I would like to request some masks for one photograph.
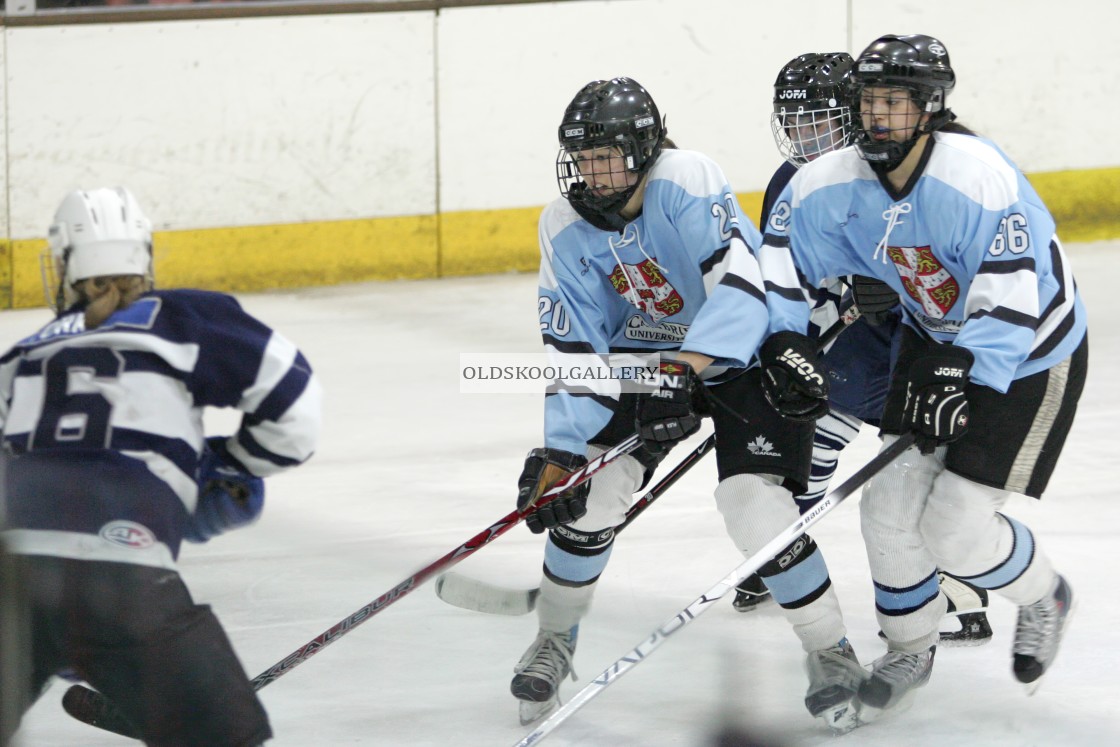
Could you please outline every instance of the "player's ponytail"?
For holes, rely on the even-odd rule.
[[[85,313],[85,329],[94,329],[101,325],[115,311],[126,308],[152,287],[150,279],[139,275],[118,275],[116,276],[103,276],[85,279],[76,284],[74,288],[80,299],[87,302]]]

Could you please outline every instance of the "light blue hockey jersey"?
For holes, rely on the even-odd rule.
[[[13,456],[9,473],[28,473],[26,495],[8,496],[5,538],[14,552],[170,567],[178,549],[184,512],[194,512],[198,496],[197,471],[204,438],[203,407],[232,407],[244,413],[239,430],[226,442],[230,453],[255,475],[264,477],[306,461],[317,447],[321,418],[321,390],[311,367],[294,344],[245,312],[232,296],[204,291],[172,290],[151,292],[88,331],[81,310],[63,315],[0,356],[0,422],[5,450]],[[96,500],[71,500],[75,481],[111,480],[113,475],[125,475],[130,486],[147,485],[143,495],[130,495],[107,484]],[[42,464],[76,465],[78,478],[53,476]],[[17,461],[30,466],[19,471]]]
[[[538,226],[541,252],[539,312],[540,328],[548,354],[558,365],[575,355],[690,350],[715,358],[719,366],[747,367],[753,351],[765,333],[767,312],[762,281],[754,251],[762,237],[749,221],[742,220],[736,198],[717,164],[694,151],[664,150],[648,173],[642,213],[618,233],[599,230],[581,218],[564,198],[559,198],[544,209]],[[545,445],[583,454],[589,440],[605,426],[617,404],[620,390],[617,380],[578,386],[560,386],[546,395]],[[708,297],[717,286],[726,290],[715,309]]]
[[[1055,222],[1027,179],[997,146],[982,137],[938,132],[907,192],[893,197],[853,147],[830,153],[799,169],[771,212],[759,257],[775,327],[801,330],[808,313],[808,289],[825,278],[855,274],[878,277],[900,293],[906,323],[931,339],[966,347],[976,356],[970,379],[1004,393],[1012,381],[1048,369],[1070,355],[1085,335],[1087,319],[1067,258],[1055,232]]]

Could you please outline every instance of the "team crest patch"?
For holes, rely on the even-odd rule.
[[[636,305],[655,322],[678,313],[683,309],[684,300],[668,281],[657,265],[651,260],[647,260],[637,265],[624,264],[616,265],[609,279],[616,292]],[[637,302],[633,301],[636,294]]]
[[[903,285],[908,295],[921,304],[925,313],[933,318],[943,319],[960,297],[960,285],[933,255],[929,246],[922,247],[888,247],[886,252],[896,267]]]
[[[152,546],[156,543],[156,539],[146,527],[140,524],[128,521],[119,520],[108,523],[102,527],[99,533],[101,538],[113,544],[130,549],[144,549]]]

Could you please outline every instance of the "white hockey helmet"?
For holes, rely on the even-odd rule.
[[[121,187],[75,190],[65,197],[56,212],[48,233],[48,262],[44,262],[44,284],[49,303],[57,309],[64,291],[83,279],[103,276],[128,275],[152,276],[152,246],[151,223],[130,191]]]

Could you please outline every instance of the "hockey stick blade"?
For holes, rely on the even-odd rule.
[[[68,688],[62,699],[62,705],[65,712],[77,720],[104,730],[135,739],[141,738],[138,731],[109,700],[96,691],[76,684]]]
[[[251,684],[257,690],[271,683],[411,592],[430,578],[461,561],[516,526],[528,512],[513,511],[442,557],[410,576],[376,599],[351,614],[254,678]],[[74,685],[64,695],[72,705],[65,711],[79,721],[116,733],[134,738],[136,730],[111,701],[99,692],[80,685]],[[568,489],[590,479],[594,474],[622,456],[634,450],[639,444],[639,436],[635,435],[596,457],[545,492],[533,510]]]
[[[443,601],[455,606],[472,611],[511,616],[529,614],[534,608],[541,589],[515,589],[501,586],[454,572],[449,572],[440,576],[435,585],[436,594]],[[694,464],[715,447],[715,435],[710,435],[653,487],[633,504],[627,512],[625,519],[615,530],[616,535],[628,526],[651,504],[681,478]]]
[[[883,450],[838,487],[830,491],[792,524],[702,595],[660,626],[640,643],[613,663],[573,696],[535,729],[513,747],[528,747],[541,741],[557,727],[623,675],[646,659],[672,635],[696,619],[741,582],[784,549],[811,526],[815,524],[869,480],[885,468],[914,443],[914,433],[907,433]]]
[[[448,572],[438,578],[435,586],[436,594],[442,601],[461,608],[485,613],[510,616],[525,615],[534,609],[540,589],[514,589],[493,584],[454,572]]]

